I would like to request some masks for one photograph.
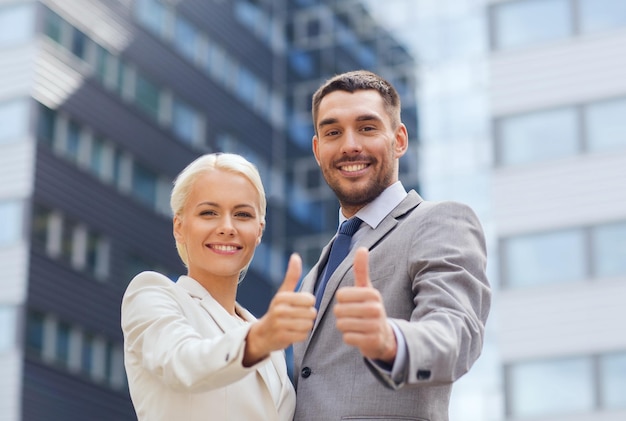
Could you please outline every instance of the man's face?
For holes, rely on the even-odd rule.
[[[340,201],[345,216],[349,217],[380,195],[383,190],[398,180],[398,158],[406,152],[408,139],[405,126],[401,123],[394,131],[390,116],[386,113],[382,97],[374,90],[360,90],[353,93],[342,91],[335,91],[322,98],[317,115],[316,128],[317,135],[313,139],[313,151],[325,179]]]

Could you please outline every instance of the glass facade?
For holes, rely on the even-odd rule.
[[[523,165],[538,162],[554,161],[563,158],[586,153],[619,151],[626,149],[626,138],[622,135],[626,130],[626,123],[623,117],[626,112],[626,98],[618,97],[577,105],[541,110],[498,118],[495,122],[495,138],[496,164],[502,166]]]

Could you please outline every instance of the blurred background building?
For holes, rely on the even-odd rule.
[[[134,420],[123,371],[119,305],[125,286],[136,272],[152,268],[176,277],[184,271],[173,246],[168,200],[172,179],[189,162],[204,152],[225,151],[242,153],[258,165],[268,193],[268,225],[238,299],[258,316],[264,312],[293,250],[302,253],[307,270],[336,228],[338,207],[311,154],[310,95],[324,79],[342,71],[365,67],[382,74],[398,87],[412,143],[402,162],[401,181],[431,200],[455,199],[470,204],[478,213],[488,237],[490,278],[496,289],[483,357],[454,387],[451,410],[452,421],[541,420],[615,421],[626,419],[626,305],[626,126],[626,2],[620,0],[166,0],[0,0],[0,374],[0,420]]]
[[[201,153],[217,151],[239,152],[258,165],[268,194],[268,221],[264,236],[237,299],[258,316],[262,315],[285,271],[288,254],[301,252],[307,270],[336,229],[338,204],[320,176],[311,152],[310,94],[323,80],[340,71],[364,67],[381,72],[399,86],[406,104],[403,116],[411,134],[411,155],[402,166],[408,188],[417,187],[417,120],[413,59],[357,2],[346,8],[335,2],[315,5],[311,2],[234,0],[133,1],[69,0],[31,1],[1,0],[0,5],[0,195],[0,323],[2,330],[0,345],[0,416],[1,420],[82,419],[122,420],[134,418],[125,380],[119,314],[121,296],[134,274],[151,268],[176,277],[184,271],[173,246],[168,195],[175,175]]]

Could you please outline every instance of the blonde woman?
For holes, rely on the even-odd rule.
[[[259,320],[236,302],[237,287],[261,239],[265,223],[266,200],[260,177],[255,167],[241,156],[233,154],[208,154],[197,159],[181,172],[175,181],[171,197],[174,236],[178,253],[189,271],[175,282],[156,272],[142,272],[130,282],[122,302],[122,325],[125,343],[125,363],[131,397],[139,420],[264,420],[292,420],[295,406],[295,393],[287,374],[283,349],[294,342],[305,339],[310,331],[316,314],[313,294],[293,292],[301,273],[301,260],[296,254],[291,257],[283,284],[271,302],[266,314]]]

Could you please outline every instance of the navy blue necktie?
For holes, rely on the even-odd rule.
[[[355,217],[348,220],[344,221],[340,227],[339,232],[331,246],[328,261],[322,278],[319,282],[316,291],[316,301],[315,306],[318,310],[322,299],[327,282],[337,267],[349,253],[351,240],[353,235],[358,229],[362,221],[359,218]]]

